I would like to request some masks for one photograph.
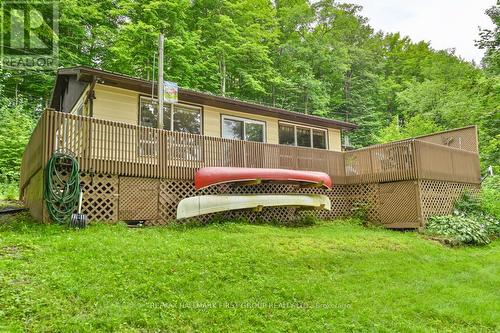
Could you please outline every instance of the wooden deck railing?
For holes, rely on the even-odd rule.
[[[47,154],[44,147],[46,131],[45,124],[46,126],[46,117],[47,113],[44,113],[34,129],[23,154],[20,173],[20,185],[21,190],[37,172],[42,169],[45,164],[46,160],[44,159]]]
[[[457,182],[472,183],[481,183],[479,155],[477,153],[470,151],[445,146],[433,143],[421,141],[416,141],[416,160],[418,173],[416,177],[424,179],[432,179]]]
[[[372,146],[353,151],[345,152],[345,162],[346,182],[350,184],[362,183],[394,181],[401,180],[416,179],[417,171],[415,160],[415,140],[407,140],[398,142]]]
[[[417,140],[409,140],[369,147],[345,153],[316,149],[233,140],[175,132],[50,111],[45,111],[33,133],[23,157],[20,187],[24,188],[29,180],[47,161],[53,152],[60,150],[71,151],[77,158],[80,164],[80,169],[85,172],[106,173],[128,176],[176,179],[192,179],[197,168],[208,166],[219,166],[281,168],[320,171],[328,173],[336,184],[348,184],[405,180],[421,178],[475,183],[479,182],[479,160],[477,154]]]

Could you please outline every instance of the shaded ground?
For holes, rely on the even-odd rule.
[[[97,330],[134,331],[240,331],[255,332],[300,331],[304,332],[327,331],[499,331],[500,241],[496,241],[487,247],[473,248],[448,248],[410,232],[406,233],[364,228],[339,222],[319,225],[308,228],[289,228],[228,223],[190,229],[160,228],[129,229],[122,225],[95,225],[80,231],[70,230],[62,226],[33,224],[25,214],[0,224],[0,330],[63,331],[93,331]]]
[[[18,208],[22,208],[22,202],[17,200],[0,200],[0,212],[5,210]]]
[[[9,222],[12,217],[11,215],[17,214],[23,211],[26,211],[21,201],[13,200],[0,200],[0,223],[5,222],[3,223]],[[9,219],[5,218],[10,215]],[[2,220],[2,217],[6,217],[4,218]]]

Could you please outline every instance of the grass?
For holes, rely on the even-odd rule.
[[[227,223],[195,228],[155,228],[129,229],[122,225],[93,225],[84,230],[77,231],[56,225],[37,225],[24,215],[0,221],[0,331],[177,331],[182,332],[205,331],[247,332],[316,331],[450,331],[498,331],[500,327],[500,264],[500,241],[483,247],[448,248],[423,238],[417,233],[370,229],[347,223],[325,223],[305,228],[287,228],[274,226]]]
[[[19,187],[16,181],[11,183],[0,183],[0,200],[18,200],[19,196]]]

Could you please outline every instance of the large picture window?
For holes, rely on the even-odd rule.
[[[323,149],[327,149],[327,131],[323,129],[313,128],[300,125],[291,124],[285,123],[279,123],[279,144],[304,147]]]
[[[164,104],[163,109],[163,129],[195,134],[201,134],[201,108],[199,107],[181,104]],[[142,97],[140,99],[139,121],[139,125],[149,127],[158,128],[158,101],[150,98]]]
[[[260,121],[253,120],[236,117],[228,116],[222,116],[222,137],[230,139],[242,140],[258,142],[265,142],[265,123]]]

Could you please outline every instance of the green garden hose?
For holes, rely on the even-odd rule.
[[[49,215],[52,221],[61,224],[70,222],[71,216],[74,211],[79,199],[80,189],[80,182],[78,161],[69,153],[55,152],[48,161],[45,172],[44,197]]]

